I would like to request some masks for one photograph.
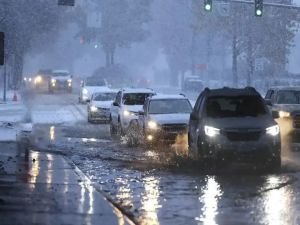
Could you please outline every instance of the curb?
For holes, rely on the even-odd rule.
[[[129,214],[118,205],[114,202],[112,198],[104,192],[102,190],[100,185],[96,183],[91,182],[91,180],[76,166],[72,160],[63,155],[63,157],[74,169],[76,174],[78,175],[85,185],[90,185],[95,188],[95,190],[101,194],[108,202],[113,208],[119,212],[125,217],[125,221],[129,224],[131,225],[135,225],[139,224],[137,220],[131,215]]]

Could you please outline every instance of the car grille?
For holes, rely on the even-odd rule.
[[[262,133],[260,129],[238,129],[236,130],[227,130],[226,129],[225,134],[230,141],[255,141],[259,139]]]
[[[171,133],[177,133],[186,132],[187,130],[187,124],[165,124],[161,126],[163,127],[162,128],[164,132]]]
[[[300,128],[300,113],[296,113],[298,114],[294,114],[293,117],[293,127],[296,128]]]
[[[109,112],[110,110],[111,109],[98,107],[98,110],[104,112]]]

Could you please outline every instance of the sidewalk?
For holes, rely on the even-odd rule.
[[[31,151],[26,154],[17,150],[15,143],[0,143],[0,225],[38,224],[41,225],[47,224],[52,225],[86,225],[101,224],[105,225],[124,224],[132,224],[123,214],[109,203],[98,191],[93,188],[92,184],[77,171],[76,168],[65,160],[63,156]]]

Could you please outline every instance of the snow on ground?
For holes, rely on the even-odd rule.
[[[7,141],[16,141],[16,139],[17,131],[15,129],[0,127],[0,142]]]
[[[81,111],[76,109],[76,106],[72,105],[63,106],[51,105],[40,105],[35,107],[34,107],[31,112],[32,122],[36,124],[53,124],[70,122],[74,122],[81,121],[85,119],[83,116]]]

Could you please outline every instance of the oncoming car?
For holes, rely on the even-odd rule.
[[[188,140],[191,155],[202,160],[211,159],[226,162],[232,162],[239,161],[257,163],[266,165],[271,168],[278,169],[281,165],[281,144],[279,127],[274,120],[263,99],[255,89],[250,87],[243,89],[232,89],[228,88],[209,90],[211,89],[205,89],[198,98],[190,118]]]
[[[277,121],[280,127],[283,140],[293,149],[295,148],[299,149],[300,137],[300,87],[275,87],[269,89],[266,94],[265,99],[272,112],[276,112],[279,116]]]
[[[88,105],[88,122],[93,122],[97,121],[102,122],[106,122],[110,120],[110,108],[112,103],[115,98],[117,91],[111,90],[110,91],[95,93],[92,95],[91,100]]]
[[[72,92],[72,77],[69,72],[70,71],[62,70],[54,70],[51,74],[51,75],[49,79],[48,89],[49,93],[53,93],[56,90],[64,90],[70,93]]]
[[[167,141],[173,143],[178,135],[186,135],[188,130],[188,123],[190,114],[192,110],[192,107],[189,99],[182,95],[155,95],[148,98],[145,102],[143,111],[139,111],[139,119],[131,122],[129,129],[129,141],[134,145],[139,143],[140,134],[142,134],[142,138],[145,144],[156,144],[160,142]]]
[[[138,112],[142,110],[146,99],[156,93],[153,90],[145,88],[126,88],[120,90],[117,94],[116,98],[111,107],[111,113],[110,130],[112,135],[122,135],[126,134],[129,125],[131,121],[138,118]]]
[[[107,87],[107,83],[104,79],[96,77],[89,77],[84,81],[82,81],[79,96],[79,103],[87,103],[90,99],[91,101],[91,97],[94,93],[106,91],[109,91],[109,88]]]

